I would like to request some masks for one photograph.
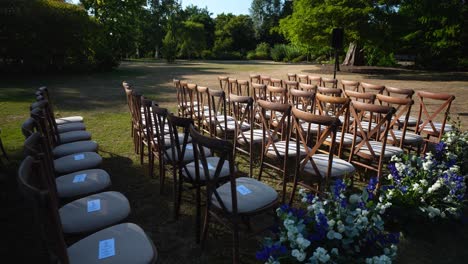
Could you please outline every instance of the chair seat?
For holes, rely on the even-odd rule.
[[[369,121],[361,121],[360,124],[361,122],[362,130],[364,131],[368,131],[369,125]],[[377,125],[377,124],[373,122],[370,124],[371,130],[374,129]],[[380,131],[384,131],[385,130],[385,126],[383,125],[379,127]],[[359,127],[358,130],[359,132]]]
[[[339,158],[334,157],[333,160],[330,177],[341,177],[351,175],[355,172],[355,167],[350,163],[346,161]],[[328,155],[324,154],[317,154],[312,156],[313,161],[316,165],[319,172],[322,177],[325,177],[327,172],[328,166]],[[317,176],[315,171],[312,166],[311,162],[307,162],[304,167],[304,171],[312,175]]]
[[[57,125],[58,132],[61,133],[67,132],[74,131],[86,130],[86,127],[84,123],[80,122],[77,122],[73,123],[64,123],[66,124]]]
[[[194,156],[194,152],[193,145],[190,143],[186,145],[186,149],[184,154],[184,158],[183,161],[185,162],[189,161],[193,161],[195,157]],[[171,148],[169,148],[165,150],[165,151],[167,155],[164,156],[165,160],[173,161],[172,160],[172,153],[173,149]],[[207,157],[211,156],[210,150],[206,148],[204,148],[204,152]],[[177,151],[175,153],[175,159],[178,160],[179,160],[179,155]],[[174,150],[176,150],[175,147]]]
[[[61,133],[59,135],[60,140],[60,144],[68,143],[78,141],[90,140],[91,138],[91,133],[87,131],[79,130],[81,131],[72,131]]]
[[[111,185],[110,175],[105,171],[101,169],[93,169],[87,170],[79,171],[61,176],[56,178],[57,193],[60,198],[66,198],[79,196],[98,192],[107,188]]]
[[[385,159],[391,158],[392,156],[397,155],[403,153],[403,149],[387,144],[385,148],[385,153],[383,153]],[[375,155],[380,157],[382,154],[382,148],[383,146],[381,142],[375,141],[371,141],[369,142],[371,146],[371,147],[375,154]],[[364,144],[359,151],[360,152],[365,153],[363,154],[371,155],[371,153],[366,144]]]
[[[238,213],[250,213],[264,208],[278,200],[278,193],[273,188],[268,185],[254,179],[252,178],[242,177],[236,179],[237,194],[237,201]],[[222,201],[228,212],[232,212],[232,205],[231,184],[229,181],[216,189]],[[211,198],[213,206],[222,209],[214,194]]]
[[[304,131],[308,131],[312,133],[317,133],[319,129],[319,125],[314,123],[301,122],[301,126]],[[323,126],[321,127],[322,131],[323,131],[325,127]],[[310,129],[309,127],[310,124]]]
[[[130,214],[130,204],[126,197],[122,193],[111,191],[91,195],[77,200],[76,200],[65,205],[59,209],[60,217],[64,233],[71,234],[94,231],[106,227],[124,220]],[[88,201],[99,200],[100,202],[100,206],[99,210],[88,212]]]
[[[81,153],[77,153],[72,155],[68,155],[54,160],[54,165],[55,171],[59,174],[64,174],[98,167],[102,162],[102,157],[94,152],[83,152]]]
[[[234,131],[236,126],[236,121],[234,120],[230,121],[227,121],[227,130],[229,130]],[[240,130],[245,131],[250,129],[250,124],[244,122],[241,124],[237,121],[240,126]],[[217,129],[220,130],[222,129],[218,127]],[[222,123],[221,125],[223,125]]]
[[[404,142],[402,143],[407,144],[417,144],[423,142],[423,137],[414,133],[412,133],[406,132],[405,135]],[[398,142],[401,141],[403,135],[403,131],[401,130],[393,130],[394,135]],[[390,133],[389,135],[389,139],[391,139]]]
[[[224,115],[217,115],[216,118],[217,121],[220,122],[224,122]],[[226,118],[227,122],[236,120],[231,116],[226,116]],[[207,117],[205,120],[205,122],[210,122],[210,117]],[[215,118],[213,117],[211,117],[211,122],[214,122],[215,120]]]
[[[55,120],[58,126],[59,125],[67,123],[82,122],[83,122],[83,117],[81,116],[71,116],[67,117],[57,118]]]
[[[274,144],[280,156],[285,156],[286,152],[286,141],[281,141],[274,143]],[[293,157],[297,155],[296,145],[296,141],[289,141],[288,152],[288,157]],[[268,148],[267,153],[268,155],[273,156],[277,156],[277,154],[274,148],[272,143]],[[300,145],[300,155],[302,156],[306,154],[306,152],[303,145]]]
[[[418,119],[417,117],[409,116],[407,126],[412,127],[416,126]],[[402,116],[397,120],[403,124],[405,121],[405,116]]]
[[[96,152],[98,148],[98,146],[97,142],[88,140],[86,141],[79,141],[63,144],[56,146],[53,150],[53,156],[57,158],[76,153],[85,152]]]
[[[186,169],[182,169],[182,175],[186,178],[193,181],[196,179],[195,162],[192,162],[185,165]],[[208,165],[209,173],[208,177],[209,177],[215,173],[216,167],[219,161],[219,157],[208,157],[206,158]],[[228,162],[226,161],[225,161],[222,167],[221,171],[219,175],[220,178],[226,177],[230,175],[229,166]],[[199,171],[200,177],[200,181],[204,181],[208,178],[207,177],[202,166],[201,162],[199,162],[200,169]],[[187,173],[188,170],[188,175]]]
[[[251,133],[249,129],[248,131],[246,131],[242,132],[242,135],[240,134],[237,139],[240,144],[246,143],[250,143],[250,137],[251,139],[250,133]],[[253,133],[253,143],[261,143],[263,138],[263,130],[261,129],[254,129],[252,135]],[[267,132],[265,135],[266,139],[268,139],[269,138]],[[244,137],[242,136],[243,134],[244,136]],[[277,141],[277,140],[278,139],[274,140]],[[245,136],[245,140],[244,138]]]
[[[429,132],[433,132],[432,126],[428,123],[423,129],[422,132],[426,133]],[[449,132],[453,130],[453,128],[451,124],[446,123],[445,125],[444,132]],[[437,131],[440,131],[442,127],[442,123],[434,122],[433,123]]]
[[[146,234],[139,226],[132,223],[123,223],[121,224],[115,225],[99,231],[88,236],[71,245],[67,250],[68,256],[71,264],[78,264],[82,263],[91,264],[104,264],[117,263],[121,264],[128,263],[140,263],[145,264],[154,263],[157,258],[158,254],[154,245],[150,238]],[[113,239],[115,255],[105,258],[99,259],[99,247],[100,241],[106,240]]]
[[[170,146],[172,143],[171,144],[170,134],[165,134],[164,137],[164,143],[166,147]],[[178,133],[178,136],[179,144],[183,145],[184,135],[186,134],[182,133]],[[187,141],[188,139],[188,143],[190,143],[192,140],[189,134]]]
[[[343,144],[343,146],[351,146],[353,142],[353,139],[354,135],[349,133],[344,133]],[[343,132],[337,132],[336,134],[336,138],[335,142],[339,143],[341,141],[342,133]],[[361,137],[357,136],[356,138],[356,142],[357,144],[361,142],[362,141]],[[331,137],[329,136],[326,140],[327,142],[331,142]]]

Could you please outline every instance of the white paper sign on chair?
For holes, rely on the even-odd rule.
[[[248,195],[248,194],[252,193],[252,191],[243,185],[238,185],[240,186],[236,186],[238,187],[236,188],[239,193],[244,196],[244,195]]]
[[[76,154],[78,155],[74,155],[74,160],[77,161],[82,160],[86,157],[85,156],[84,154]]]
[[[88,201],[87,205],[88,211],[88,213],[96,211],[99,211],[101,209],[100,200],[101,199],[94,199],[96,200],[92,200]]]
[[[99,241],[99,251],[98,258],[101,259],[107,258],[115,255],[115,239],[113,238],[105,240],[103,240]]]
[[[84,182],[87,176],[87,174],[77,174],[79,175],[75,175],[73,180],[73,184],[74,183]]]

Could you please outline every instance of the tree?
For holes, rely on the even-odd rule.
[[[273,29],[279,25],[279,20],[282,13],[283,1],[279,0],[253,0],[250,9],[250,13],[254,26],[256,34],[256,38],[261,42],[266,42],[270,44],[278,43],[283,41],[280,34]],[[289,0],[284,2],[290,2]]]
[[[224,14],[224,13],[217,16],[215,20],[216,25],[215,36],[215,44],[213,49],[215,53],[219,54],[232,52],[232,51],[244,54],[249,50],[252,50],[256,46],[255,35],[252,19],[246,15],[242,15],[236,16],[232,14]]]
[[[373,10],[372,1],[358,0],[295,0],[293,3],[293,13],[285,18],[280,20],[280,31],[291,43],[301,46],[306,46],[310,53],[319,54],[325,54],[330,51],[330,40],[332,29],[336,27],[344,28],[345,38],[350,43],[359,43],[364,39],[367,32],[369,32],[369,24],[371,11]]]
[[[214,46],[215,24],[214,19],[210,16],[213,14],[209,12],[207,8],[200,8],[193,5],[189,5],[183,12],[183,19],[202,24],[204,27],[204,32],[202,33],[206,42],[206,48],[210,49]]]
[[[202,51],[206,48],[205,33],[204,25],[190,20],[182,22],[181,42],[179,45],[179,51],[181,56],[185,56],[189,59],[194,56],[199,57]]]

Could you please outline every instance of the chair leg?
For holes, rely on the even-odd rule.
[[[209,227],[210,215],[208,205],[207,206],[205,209],[205,212],[203,228],[201,239],[201,248],[204,249],[206,240]]]
[[[159,154],[159,167],[160,185],[160,194],[163,194],[164,189],[166,172],[165,167],[165,163],[162,157]]]
[[[140,138],[139,141],[140,158],[140,164],[143,165],[144,161],[144,148],[143,139]]]
[[[196,238],[196,243],[198,244],[200,243],[201,227],[201,191],[200,186],[197,186],[196,189],[196,228],[195,232]]]

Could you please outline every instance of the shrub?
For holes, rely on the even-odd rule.
[[[162,53],[164,60],[165,58],[167,62],[172,62],[175,60],[177,53],[177,43],[171,31],[169,30],[163,40]]]
[[[387,53],[379,48],[366,46],[367,47],[364,47],[365,51],[366,61],[367,65],[372,66],[392,67],[397,65],[397,62],[395,58],[393,53]]]
[[[283,60],[286,56],[286,45],[284,44],[276,44],[271,50],[270,54],[271,58],[275,61],[283,61]]]
[[[7,0],[1,4],[7,10],[12,10],[1,15],[3,44],[0,52],[3,59],[0,63],[2,70],[12,72],[32,71],[36,72],[53,71],[80,71],[111,68],[118,65],[119,59],[112,51],[109,40],[101,24],[89,16],[85,10],[79,6],[65,3],[60,1],[48,0],[17,1]]]

